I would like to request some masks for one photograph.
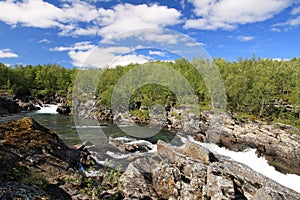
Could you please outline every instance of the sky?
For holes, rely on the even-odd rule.
[[[213,58],[220,57],[230,61],[235,61],[240,58],[250,58],[254,55],[257,57],[275,59],[289,59],[300,56],[300,0],[294,0],[159,0],[155,1],[119,0],[25,0],[21,1],[15,0],[0,0],[0,62],[9,65],[17,65],[58,64],[65,67],[81,67],[94,66],[102,68],[128,64],[132,62],[137,63],[143,63],[150,60],[162,60],[171,61],[178,58],[185,58],[189,60],[195,57],[202,57]]]

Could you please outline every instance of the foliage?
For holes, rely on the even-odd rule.
[[[80,85],[74,90],[78,98],[82,99],[86,98],[85,93],[91,84],[95,85],[96,91],[91,91],[96,98],[97,106],[103,106],[110,107],[112,95],[117,85],[125,74],[126,78],[124,85],[124,90],[118,91],[120,101],[130,93],[129,106],[131,113],[139,117],[148,118],[147,110],[152,106],[156,104],[176,106],[180,103],[177,95],[186,91],[180,79],[186,80],[197,96],[201,109],[206,109],[210,107],[211,103],[211,96],[210,92],[207,85],[211,87],[219,87],[218,85],[214,85],[216,74],[212,66],[212,62],[204,60],[200,58],[189,62],[184,59],[179,59],[174,62],[165,62],[159,61],[146,63],[141,65],[137,64],[132,64],[122,67],[88,70],[66,69],[58,65],[39,65],[35,66],[27,65],[26,66],[18,65],[10,67],[0,63],[0,89],[6,93],[5,91],[12,91],[18,95],[49,96],[59,93],[62,95],[66,95],[70,98],[75,79],[80,79],[80,76],[75,77],[78,71],[82,72],[85,81],[78,82]],[[228,110],[271,121],[288,121],[293,124],[299,124],[300,112],[300,58],[294,58],[289,61],[282,61],[257,58],[254,56],[250,59],[239,59],[235,62],[231,62],[221,58],[216,58],[212,60],[220,73],[226,90],[227,108]],[[161,84],[154,82],[150,80],[159,80]],[[142,81],[149,81],[148,83],[141,85]],[[200,68],[196,63],[200,63]],[[137,101],[140,105],[136,106]],[[200,73],[197,71],[197,66]],[[181,76],[174,76],[177,74]]]
[[[51,65],[49,64],[41,66],[41,65],[32,66],[30,65],[22,66],[24,65],[18,65],[11,67],[0,63],[0,89],[10,91],[8,90],[12,90],[14,94],[21,97],[25,95],[26,96],[43,97],[50,97],[56,94],[59,94],[63,96],[66,96],[69,90],[69,88],[73,86],[73,83],[77,69],[67,69],[55,64]]]
[[[120,190],[123,186],[121,181],[119,181],[119,179],[122,173],[121,174],[121,169],[120,167],[114,168],[110,168],[106,163],[98,172],[99,175],[94,177],[88,177],[84,175],[80,176],[81,180],[81,193],[86,194],[87,194],[92,197],[98,199],[122,199],[122,194],[121,196]],[[89,169],[92,170],[94,169]]]

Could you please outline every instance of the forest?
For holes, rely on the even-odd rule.
[[[217,68],[222,78],[226,93],[227,110],[238,113],[238,117],[246,117],[256,119],[262,119],[268,121],[277,121],[294,125],[300,127],[300,78],[300,58],[294,58],[288,61],[256,58],[255,56],[249,59],[239,59],[234,62],[219,58],[213,59],[213,63]],[[69,100],[71,104],[71,95],[77,72],[82,69],[70,68],[65,68],[56,64],[38,65],[34,66],[26,65],[7,66],[0,63],[0,90],[2,93],[7,92],[20,96],[26,95],[40,98],[42,97],[55,95],[68,96]],[[175,94],[167,87],[157,84],[145,84],[134,91],[130,100],[132,112],[138,115],[148,116],[147,110],[153,103],[157,104],[177,106],[178,100]],[[184,77],[188,81],[198,98],[198,102],[202,110],[206,109],[210,109],[211,102],[210,93],[206,85],[205,78],[200,75],[191,63],[184,59],[180,59],[173,62],[167,62],[157,61],[144,64],[147,68],[159,64],[173,69]],[[92,69],[90,70],[100,70],[102,74],[100,79],[97,84],[96,99],[98,106],[110,106],[111,96],[115,86],[123,75],[142,65],[136,64],[131,64],[126,66],[118,66],[114,68]],[[145,109],[138,109],[133,105],[137,102],[141,103],[139,107],[143,107]],[[172,77],[171,71],[164,75]],[[173,84],[180,86],[174,78]],[[208,65],[212,64],[208,61],[202,61]],[[161,74],[158,70],[155,74]]]

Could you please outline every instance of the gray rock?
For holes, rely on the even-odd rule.
[[[213,162],[217,161],[217,160],[214,155],[214,154],[210,152],[210,151],[203,147],[192,142],[187,141],[184,146],[184,153],[188,156],[194,159],[199,160],[207,164],[211,163],[209,162]]]
[[[132,199],[141,199],[150,198],[151,196],[155,196],[155,194],[151,193],[151,191],[149,185],[144,177],[142,172],[141,172],[135,167],[133,163],[132,163],[130,164],[129,164],[126,170],[122,175],[119,180],[122,182],[122,186],[120,189],[125,198]]]
[[[284,193],[280,193],[277,191],[276,191],[272,188],[266,187],[262,187],[264,188],[259,189],[255,194],[252,199],[253,200],[278,200],[289,199],[289,197],[287,197]]]
[[[230,150],[239,151],[249,148],[256,148],[258,155],[263,156],[267,159],[270,164],[280,171],[290,173],[294,173],[300,175],[300,134],[291,134],[291,131],[295,132],[297,130],[290,128],[286,129],[284,125],[275,126],[277,125],[266,125],[261,122],[249,122],[242,124],[238,123],[227,114],[225,113],[216,113],[205,111],[203,114],[207,123],[207,127],[204,135],[208,142],[214,143],[220,146],[224,146]],[[201,141],[201,137],[197,138]]]
[[[0,199],[40,199],[44,198],[44,199],[48,198],[48,195],[46,194],[37,187],[32,185],[29,185],[17,182],[6,182],[1,184],[0,185]]]
[[[217,159],[212,162],[205,158],[210,152],[206,149],[194,143],[187,143],[184,147],[180,148],[172,146],[164,142],[158,141],[158,152],[151,157],[139,158],[129,165],[125,172],[120,179],[123,183],[122,194],[128,199],[141,199],[145,198],[152,199],[202,199],[206,200],[233,199],[252,199],[268,197],[268,195],[275,199],[279,196],[284,197],[284,199],[300,199],[300,194],[277,183],[241,164],[229,160],[225,157],[214,155]],[[264,187],[270,188],[267,191]]]

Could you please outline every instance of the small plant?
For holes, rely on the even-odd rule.
[[[123,188],[123,185],[121,181],[119,181],[120,176],[122,175],[120,167],[114,168],[110,168],[108,164],[109,163],[105,163],[103,168],[101,168],[98,172],[99,176],[92,177],[88,177],[83,174],[82,178],[82,182],[81,186],[80,193],[84,193],[90,196],[94,199],[121,199],[122,196],[120,192],[120,188]],[[89,170],[93,170],[95,169],[89,168]]]

